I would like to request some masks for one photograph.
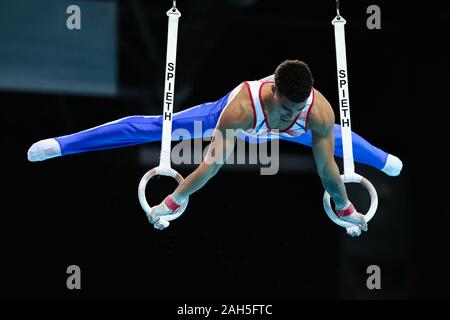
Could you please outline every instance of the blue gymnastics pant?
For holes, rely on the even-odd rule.
[[[162,116],[130,116],[89,129],[72,134],[55,138],[61,146],[61,155],[66,155],[98,150],[111,149],[157,141],[161,141],[162,131]],[[172,130],[184,129],[190,132],[192,138],[200,138],[210,136],[217,123],[220,115],[227,103],[229,94],[217,101],[201,104],[177,113],[173,113]],[[372,145],[356,133],[352,133],[353,150],[355,162],[365,164],[381,170],[384,167],[388,154],[382,150]],[[312,135],[310,130],[298,137],[290,137],[281,139],[312,147]],[[335,155],[342,158],[343,151],[340,125],[334,124],[335,146]],[[194,130],[194,121],[201,121],[203,131]],[[173,140],[179,140],[173,134]]]

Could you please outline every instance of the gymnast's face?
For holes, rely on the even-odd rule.
[[[275,85],[272,85],[273,101],[276,107],[275,109],[282,121],[289,122],[293,122],[301,111],[306,105],[306,100],[302,102],[298,103],[291,101],[283,95],[278,93],[276,89]]]

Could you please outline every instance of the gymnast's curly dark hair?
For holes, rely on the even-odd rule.
[[[299,103],[305,101],[309,96],[311,92],[314,80],[309,67],[305,62],[297,60],[286,60],[279,64],[275,71],[275,86],[278,94],[283,95],[291,101],[295,103]]]

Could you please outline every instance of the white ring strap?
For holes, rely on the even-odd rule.
[[[160,159],[160,167],[171,167],[171,157],[170,159],[171,149],[172,123],[174,98],[175,84],[176,58],[178,27],[178,22],[181,14],[176,7],[174,7],[167,11],[167,16],[169,17],[166,61],[165,78],[164,96],[163,109],[163,120],[162,137]]]
[[[171,177],[176,179],[179,185],[185,180],[178,172],[171,168],[171,149],[173,112],[175,84],[177,41],[178,31],[178,22],[181,14],[176,7],[176,1],[173,1],[173,7],[167,11],[168,21],[168,33],[166,59],[165,80],[163,103],[163,121],[161,146],[160,161],[158,166],[148,171],[141,179],[138,189],[138,195],[141,206],[150,220],[155,221],[152,208],[148,204],[145,193],[146,187],[149,180],[156,175],[162,175]],[[168,222],[177,218],[186,210],[189,198],[188,196],[181,204],[180,208],[172,214],[160,217],[160,223],[168,226]]]
[[[343,153],[344,175],[351,175],[355,170],[353,154],[351,130],[350,107],[348,84],[348,77],[346,55],[345,32],[344,28],[346,21],[343,17],[338,16],[331,22],[334,26],[336,52],[337,72],[339,96],[340,118],[342,134]]]
[[[332,23],[334,27],[336,52],[337,72],[339,96],[340,120],[342,135],[343,155],[344,173],[341,177],[344,183],[360,183],[368,190],[371,200],[371,204],[368,212],[365,216],[367,222],[371,220],[377,210],[378,202],[378,198],[376,190],[370,181],[363,177],[355,173],[355,169],[353,153],[352,136],[351,126],[349,93],[348,86],[348,77],[346,55],[345,28],[346,20],[339,14],[339,0],[336,1],[337,16],[333,19]],[[360,234],[359,228],[351,223],[344,221],[335,214],[331,206],[329,193],[325,189],[323,200],[323,204],[326,212],[332,221],[341,226],[346,228],[348,234]]]

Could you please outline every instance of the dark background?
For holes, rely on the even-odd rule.
[[[282,165],[277,176],[261,176],[257,169],[242,170],[226,167],[200,191],[191,196],[188,210],[165,231],[157,231],[148,222],[137,200],[137,187],[141,176],[158,162],[159,143],[69,156],[38,163],[27,162],[26,153],[31,144],[41,139],[68,134],[129,115],[160,114],[167,28],[166,12],[172,3],[168,1],[119,1],[117,9],[117,94],[109,95],[32,92],[10,89],[0,91],[2,181],[0,295],[1,299],[284,299],[449,299],[448,233],[450,218],[446,203],[448,174],[445,164],[448,141],[446,119],[449,61],[447,41],[449,10],[432,1],[418,7],[409,2],[379,1],[341,1],[341,13],[346,19],[347,54],[353,129],[373,144],[402,159],[404,168],[400,177],[390,177],[372,168],[357,164],[356,171],[368,177],[376,187],[380,198],[378,213],[369,225],[369,232],[353,239],[327,218],[322,206],[323,188],[314,170],[310,148],[281,142]],[[329,100],[338,116],[334,36],[331,21],[335,15],[335,1],[233,1],[179,0],[177,5],[182,14],[179,25],[176,100],[175,110],[218,99],[243,80],[253,80],[269,75],[283,59],[301,59],[309,64],[315,77],[315,85]],[[66,288],[66,267],[78,264],[82,271],[82,291],[71,291]],[[174,182],[162,178],[148,185],[153,199],[161,199],[175,188]],[[371,3],[381,7],[381,30],[368,30],[366,9]],[[377,265],[381,267],[382,290],[367,290],[368,265]],[[368,203],[364,192],[356,187],[349,187],[350,198],[362,208]],[[175,166],[185,176],[193,169]],[[72,1],[83,9],[83,4],[96,1]],[[283,159],[299,159],[283,166]],[[155,158],[144,159],[147,151]]]

